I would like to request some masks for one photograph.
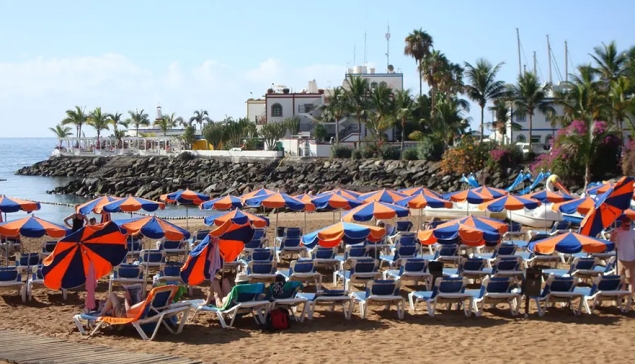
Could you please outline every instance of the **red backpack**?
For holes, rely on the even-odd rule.
[[[278,308],[271,311],[268,316],[268,326],[269,330],[274,331],[284,330],[290,328],[289,313],[285,308]]]

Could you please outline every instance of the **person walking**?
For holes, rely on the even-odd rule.
[[[625,215],[621,219],[621,226],[613,231],[610,239],[615,245],[617,253],[618,266],[617,269],[618,274],[626,277],[627,282],[630,286],[629,289],[632,294],[635,286],[635,230],[632,229],[632,219]]]

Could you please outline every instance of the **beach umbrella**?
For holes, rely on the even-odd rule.
[[[100,214],[102,223],[106,222],[110,220],[110,214],[103,211],[103,207],[108,204],[115,201],[120,200],[121,198],[109,195],[105,195],[86,202],[82,204],[77,207],[76,211],[83,215],[87,215],[91,213]]]
[[[566,192],[562,191],[555,192],[546,190],[542,190],[537,192],[531,193],[524,196],[523,197],[532,199],[537,200],[543,203],[549,202],[554,203],[560,203],[577,199],[578,198]]]
[[[528,248],[537,253],[544,254],[552,254],[553,252],[557,252],[565,254],[573,254],[581,252],[590,253],[600,253],[614,250],[615,246],[614,243],[606,240],[598,239],[576,233],[570,232],[561,234],[530,243]]]
[[[268,208],[276,209],[276,214],[275,231],[277,231],[278,223],[278,213],[280,208],[287,208],[294,211],[315,211],[315,206],[311,203],[306,203],[289,195],[284,193],[277,192],[272,194],[256,196],[245,200],[245,206],[256,207],[262,206]]]
[[[176,191],[168,194],[161,195],[159,199],[168,203],[176,203],[181,205],[185,205],[186,209],[186,228],[189,229],[189,205],[200,205],[201,203],[210,199],[210,196],[187,189],[180,189]]]
[[[418,224],[417,230],[420,230],[423,211],[424,207],[439,208],[452,208],[453,203],[442,198],[434,192],[426,188],[417,188],[418,191],[395,203],[396,205],[420,210],[419,211]]]
[[[614,187],[616,183],[614,182],[609,181],[599,185],[599,186],[592,187],[587,189],[586,192],[587,195],[600,195],[606,192],[610,189]]]
[[[467,189],[469,190],[457,191],[459,192],[450,193],[443,195],[445,199],[456,202],[466,202],[470,204],[479,204],[495,199],[495,198],[490,195],[484,195],[478,192],[474,189]]]
[[[96,280],[108,275],[113,267],[121,263],[125,258],[127,253],[126,238],[125,232],[114,222],[110,221],[102,224],[85,226],[62,239],[57,243],[52,253],[44,259],[42,271],[45,286],[53,290],[74,288],[86,284],[87,293],[86,302],[87,309],[94,308],[94,297]]]
[[[358,199],[361,194],[355,191],[338,188],[334,189],[325,191],[318,194],[317,195],[317,196],[328,195],[333,194],[345,197],[349,199]]]
[[[392,203],[392,204],[409,196],[392,190],[384,189],[360,195],[357,199],[364,202],[375,202]]]
[[[508,231],[508,227],[505,223],[492,219],[475,217],[470,215],[464,218],[455,219],[439,225],[434,229],[420,231],[418,235],[420,242],[424,245],[430,245],[435,243],[437,239],[450,240],[459,237],[465,245],[478,246],[485,244],[485,241],[495,241],[499,240],[501,235]]]
[[[244,200],[255,197],[266,195],[270,195],[276,193],[276,191],[264,188],[262,188],[246,193],[240,196],[241,199]]]
[[[213,230],[190,252],[188,257],[181,270],[181,277],[184,282],[189,285],[197,285],[212,278],[212,274],[221,269],[217,256],[228,262],[234,261],[244,249],[244,245],[252,240],[255,230],[249,223],[241,224],[236,224],[228,220],[227,222]]]
[[[397,192],[409,196],[422,193],[428,194],[432,194],[436,196],[437,197],[442,198],[442,195],[425,187],[410,187],[412,188],[408,188],[397,190]]]
[[[232,223],[242,225],[247,223],[251,223],[254,227],[259,228],[264,228],[269,226],[269,219],[265,217],[252,214],[246,211],[237,209],[227,212],[221,212],[205,217],[204,222],[207,225],[212,226],[210,225],[220,226],[224,225],[227,221],[231,221]]]
[[[512,211],[516,210],[527,209],[535,209],[541,204],[540,201],[532,199],[519,196],[507,195],[481,204],[477,207],[482,210],[488,210],[494,212],[500,212],[504,210]]]
[[[369,202],[350,210],[342,216],[342,221],[346,222],[357,221],[369,221],[373,219],[391,219],[397,217],[404,217],[410,215],[410,209],[392,204],[379,202]]]
[[[491,199],[495,199],[509,194],[509,192],[505,190],[491,187],[483,186],[472,189],[476,192]]]
[[[343,195],[332,193],[334,194],[324,194],[312,197],[311,201],[317,209],[349,209],[354,208],[363,204],[364,202],[354,198],[350,198]]]
[[[312,204],[312,200],[315,196],[310,193],[303,193],[303,194],[292,196],[299,200],[305,203],[306,204]],[[307,229],[307,211],[305,208],[304,213],[304,231],[308,230]],[[315,207],[312,209],[315,210]]]
[[[190,238],[190,233],[186,230],[170,222],[155,216],[149,216],[139,218],[115,220],[115,223],[125,229],[131,236],[139,234],[152,239],[160,239],[164,238],[168,240],[178,241]]]
[[[203,210],[229,210],[237,208],[243,208],[243,201],[240,197],[229,195],[226,196],[220,197],[206,201],[200,204],[199,208]]]
[[[375,226],[370,226],[346,222],[340,222],[307,234],[302,237],[302,244],[311,249],[317,244],[322,247],[332,248],[337,246],[343,241],[349,244],[357,244],[368,240],[372,242],[380,242],[384,237],[386,232],[383,227]]]
[[[129,196],[109,203],[105,205],[103,205],[102,210],[110,213],[123,212],[130,212],[130,213],[142,210],[149,212],[153,212],[161,209],[162,211],[165,207],[165,203],[150,200],[138,197]]]
[[[3,222],[2,218],[1,213],[5,213],[5,220],[6,218],[6,214],[20,211],[31,212],[41,209],[40,203],[36,202],[19,199],[15,198],[11,198],[4,195],[0,195],[0,222]]]
[[[22,236],[30,238],[39,238],[46,235],[55,238],[62,238],[72,231],[64,226],[62,226],[31,215],[24,218],[0,223],[0,235],[7,236]]]
[[[616,219],[622,215],[624,211],[630,208],[631,202],[633,197],[634,187],[634,177],[623,177],[604,193],[598,197],[595,205],[584,218],[580,225],[580,233],[584,235],[593,237],[609,226],[614,223]]]
[[[554,204],[552,207],[553,210],[568,214],[573,214],[577,212],[583,215],[585,215],[594,207],[596,200],[593,198],[587,196],[587,197],[575,199],[570,201],[563,202]]]

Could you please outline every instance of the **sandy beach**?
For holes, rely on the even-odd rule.
[[[291,329],[280,333],[261,332],[251,317],[238,318],[234,329],[221,329],[216,318],[209,315],[200,315],[177,336],[161,331],[155,341],[143,342],[132,327],[119,331],[107,331],[90,338],[81,337],[71,320],[72,316],[82,310],[84,295],[83,289],[70,293],[65,302],[59,293],[36,288],[33,301],[23,305],[15,292],[3,291],[0,300],[0,328],[16,330],[78,341],[112,346],[124,350],[173,355],[202,360],[207,363],[230,363],[240,361],[259,363],[281,362],[304,363],[347,363],[407,361],[411,362],[474,363],[529,363],[538,360],[545,363],[603,362],[607,359],[628,362],[635,360],[635,351],[629,350],[635,328],[635,313],[624,315],[614,308],[602,308],[593,315],[575,316],[567,309],[552,309],[542,318],[537,315],[533,306],[528,319],[523,316],[513,317],[505,307],[498,309],[487,309],[483,316],[466,318],[461,311],[442,311],[433,319],[419,310],[416,314],[408,311],[404,320],[398,320],[395,311],[382,311],[382,307],[373,307],[365,320],[360,319],[357,306],[350,321],[344,320],[341,311],[331,313],[326,310],[317,311],[313,320],[302,323],[293,323]],[[332,223],[332,213],[316,213],[307,215],[307,230],[311,231]],[[279,214],[280,225],[304,227],[304,216],[300,214]],[[39,247],[40,240],[25,240],[25,250],[34,251]],[[97,298],[103,298],[107,288],[107,280],[102,280],[98,287]],[[195,290],[194,298],[203,298],[207,288]],[[189,220],[190,229],[195,230],[202,220]],[[403,289],[404,297],[413,287],[407,286]],[[185,221],[179,219],[178,224],[185,225]],[[273,236],[273,225],[268,233]]]

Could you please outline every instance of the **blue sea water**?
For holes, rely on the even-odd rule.
[[[53,138],[0,138],[0,195],[44,202],[52,202],[72,204],[84,202],[86,200],[76,196],[47,194],[46,191],[67,183],[71,178],[28,176],[21,176],[15,175],[16,171],[21,168],[49,158],[57,143],[57,139]],[[42,208],[33,213],[37,216],[50,221],[59,223],[73,211],[73,207],[45,204],[41,204]],[[185,208],[181,206],[172,206],[166,206],[166,210],[158,212],[158,216],[185,216]],[[27,216],[23,211],[6,215],[8,220],[20,218]],[[194,211],[190,208],[190,215],[200,216],[205,215],[199,210]],[[116,217],[129,217],[129,215],[113,216]]]

